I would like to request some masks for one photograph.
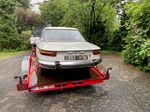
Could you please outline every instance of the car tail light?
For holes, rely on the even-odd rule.
[[[50,56],[56,56],[57,53],[54,51],[50,51],[40,50],[40,54]]]
[[[99,54],[101,52],[98,50],[94,50],[93,53],[95,55]]]

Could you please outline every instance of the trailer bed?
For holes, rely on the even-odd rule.
[[[37,80],[33,75],[32,81],[35,82],[38,82],[35,85],[39,86],[48,84],[52,84],[65,82],[72,81],[82,80],[91,79],[97,78],[101,77],[97,75],[88,68],[84,68],[80,69],[79,68],[75,69],[65,69],[57,70],[53,70],[43,69],[45,70],[41,73],[43,74],[39,74],[38,72],[34,75],[38,75],[37,76]],[[35,79],[37,81],[35,81],[33,81]]]
[[[97,83],[99,83],[103,82],[103,76],[101,74],[97,74],[97,72],[94,72],[93,69],[89,68],[79,68],[77,69],[71,69],[53,70],[45,70],[41,72],[44,74],[39,74],[38,71],[34,72],[30,79],[29,86],[28,85],[29,91],[30,92],[38,92],[50,90],[54,90],[66,88],[70,88],[80,86],[89,85]]]

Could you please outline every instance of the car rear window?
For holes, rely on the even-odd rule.
[[[61,30],[63,29],[46,29],[44,32],[43,41],[48,42],[84,42],[85,40],[81,34],[78,30],[73,30],[67,29],[63,30],[65,29]]]

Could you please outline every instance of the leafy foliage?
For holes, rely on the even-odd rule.
[[[129,17],[129,19],[130,20],[126,21],[126,27],[129,29],[127,37],[126,36],[125,41],[128,44],[125,46],[125,50],[123,52],[124,59],[126,63],[130,63],[130,64],[138,66],[139,68],[140,69],[144,71],[150,71],[150,34],[150,26],[149,28],[150,20],[150,15],[149,11],[150,7],[150,1],[148,0],[143,0],[145,1],[135,2],[131,3],[126,6],[127,10],[126,12]]]
[[[17,7],[23,7],[25,9],[29,9],[31,5],[30,2],[30,0],[14,0],[15,4],[16,2]]]
[[[21,40],[22,38],[21,45],[21,49],[26,50],[30,48],[31,47],[30,44],[30,39],[32,31],[30,30],[26,31],[23,31],[21,34]]]
[[[123,50],[124,44],[125,43],[123,39],[126,37],[124,36],[128,34],[127,33],[126,31],[122,31],[121,28],[118,29],[113,32],[111,39],[110,37],[109,45],[108,49],[120,52],[121,51]]]
[[[20,45],[20,40],[17,30],[16,26],[15,22],[16,23],[15,19],[12,14],[14,12],[15,8],[15,4],[12,2],[10,1],[12,0],[1,0],[0,3],[0,16],[1,14],[0,19],[0,36],[1,34],[0,39],[0,46],[1,50],[5,48],[6,49],[13,49]]]
[[[42,23],[39,19],[39,14],[36,13],[29,10],[30,9],[25,9],[21,7],[17,7],[19,8],[16,8],[14,15],[15,16],[17,20],[17,24],[18,32],[21,33],[22,31],[31,30],[32,26],[42,26]]]
[[[29,32],[22,32],[22,31],[30,29],[35,25],[40,26],[41,24],[41,23],[38,18],[39,15],[34,12],[32,12],[28,9],[26,8],[30,8],[30,0],[0,0],[0,35],[0,51],[12,51],[21,50],[29,48],[29,43],[28,38],[29,40],[29,35],[26,35],[27,34],[25,33],[29,34]],[[23,34],[21,35],[20,35],[21,33]],[[27,36],[26,38],[25,35]],[[14,13],[15,11],[15,15]],[[27,43],[28,41],[28,45]],[[18,33],[19,31],[19,34]],[[30,34],[31,36],[31,33]]]
[[[112,48],[109,48],[113,50],[122,51],[124,49],[124,45],[126,44],[124,40],[124,39],[127,35],[128,34],[128,30],[125,25],[126,21],[128,21],[129,18],[128,17],[126,13],[125,5],[130,3],[129,1],[125,0],[120,0],[122,1],[118,1],[118,3],[115,8],[116,8],[117,13],[117,17],[119,21],[120,25],[119,29],[117,29],[117,30],[113,32],[112,38],[110,40],[109,46]]]
[[[106,47],[109,40],[109,35],[113,32],[115,28],[115,24],[113,23],[116,23],[114,17],[115,19],[116,14],[115,10],[112,6],[110,1],[105,1],[107,0],[102,1],[96,0],[87,0],[83,1],[79,0],[71,1],[70,3],[70,0],[60,0],[53,0],[55,1],[48,2],[40,6],[41,13],[41,17],[42,21],[46,21],[45,22],[50,20],[52,21],[54,26],[62,26],[77,27],[84,35],[88,41],[98,45],[102,47]]]
[[[55,0],[51,2],[47,2],[41,5],[40,8],[41,14],[40,18],[42,22],[43,21],[45,23],[49,22],[47,21],[51,21],[53,22],[53,26],[59,26],[60,24],[60,20],[63,19],[65,12],[66,14],[66,9],[65,11],[67,4],[65,4],[67,0]]]

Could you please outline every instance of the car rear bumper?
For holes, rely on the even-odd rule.
[[[75,68],[90,67],[94,66],[102,62],[102,58],[98,59],[88,60],[74,61],[59,61],[49,62],[38,59],[37,58],[37,62],[41,65],[42,68],[51,69],[60,69]]]

